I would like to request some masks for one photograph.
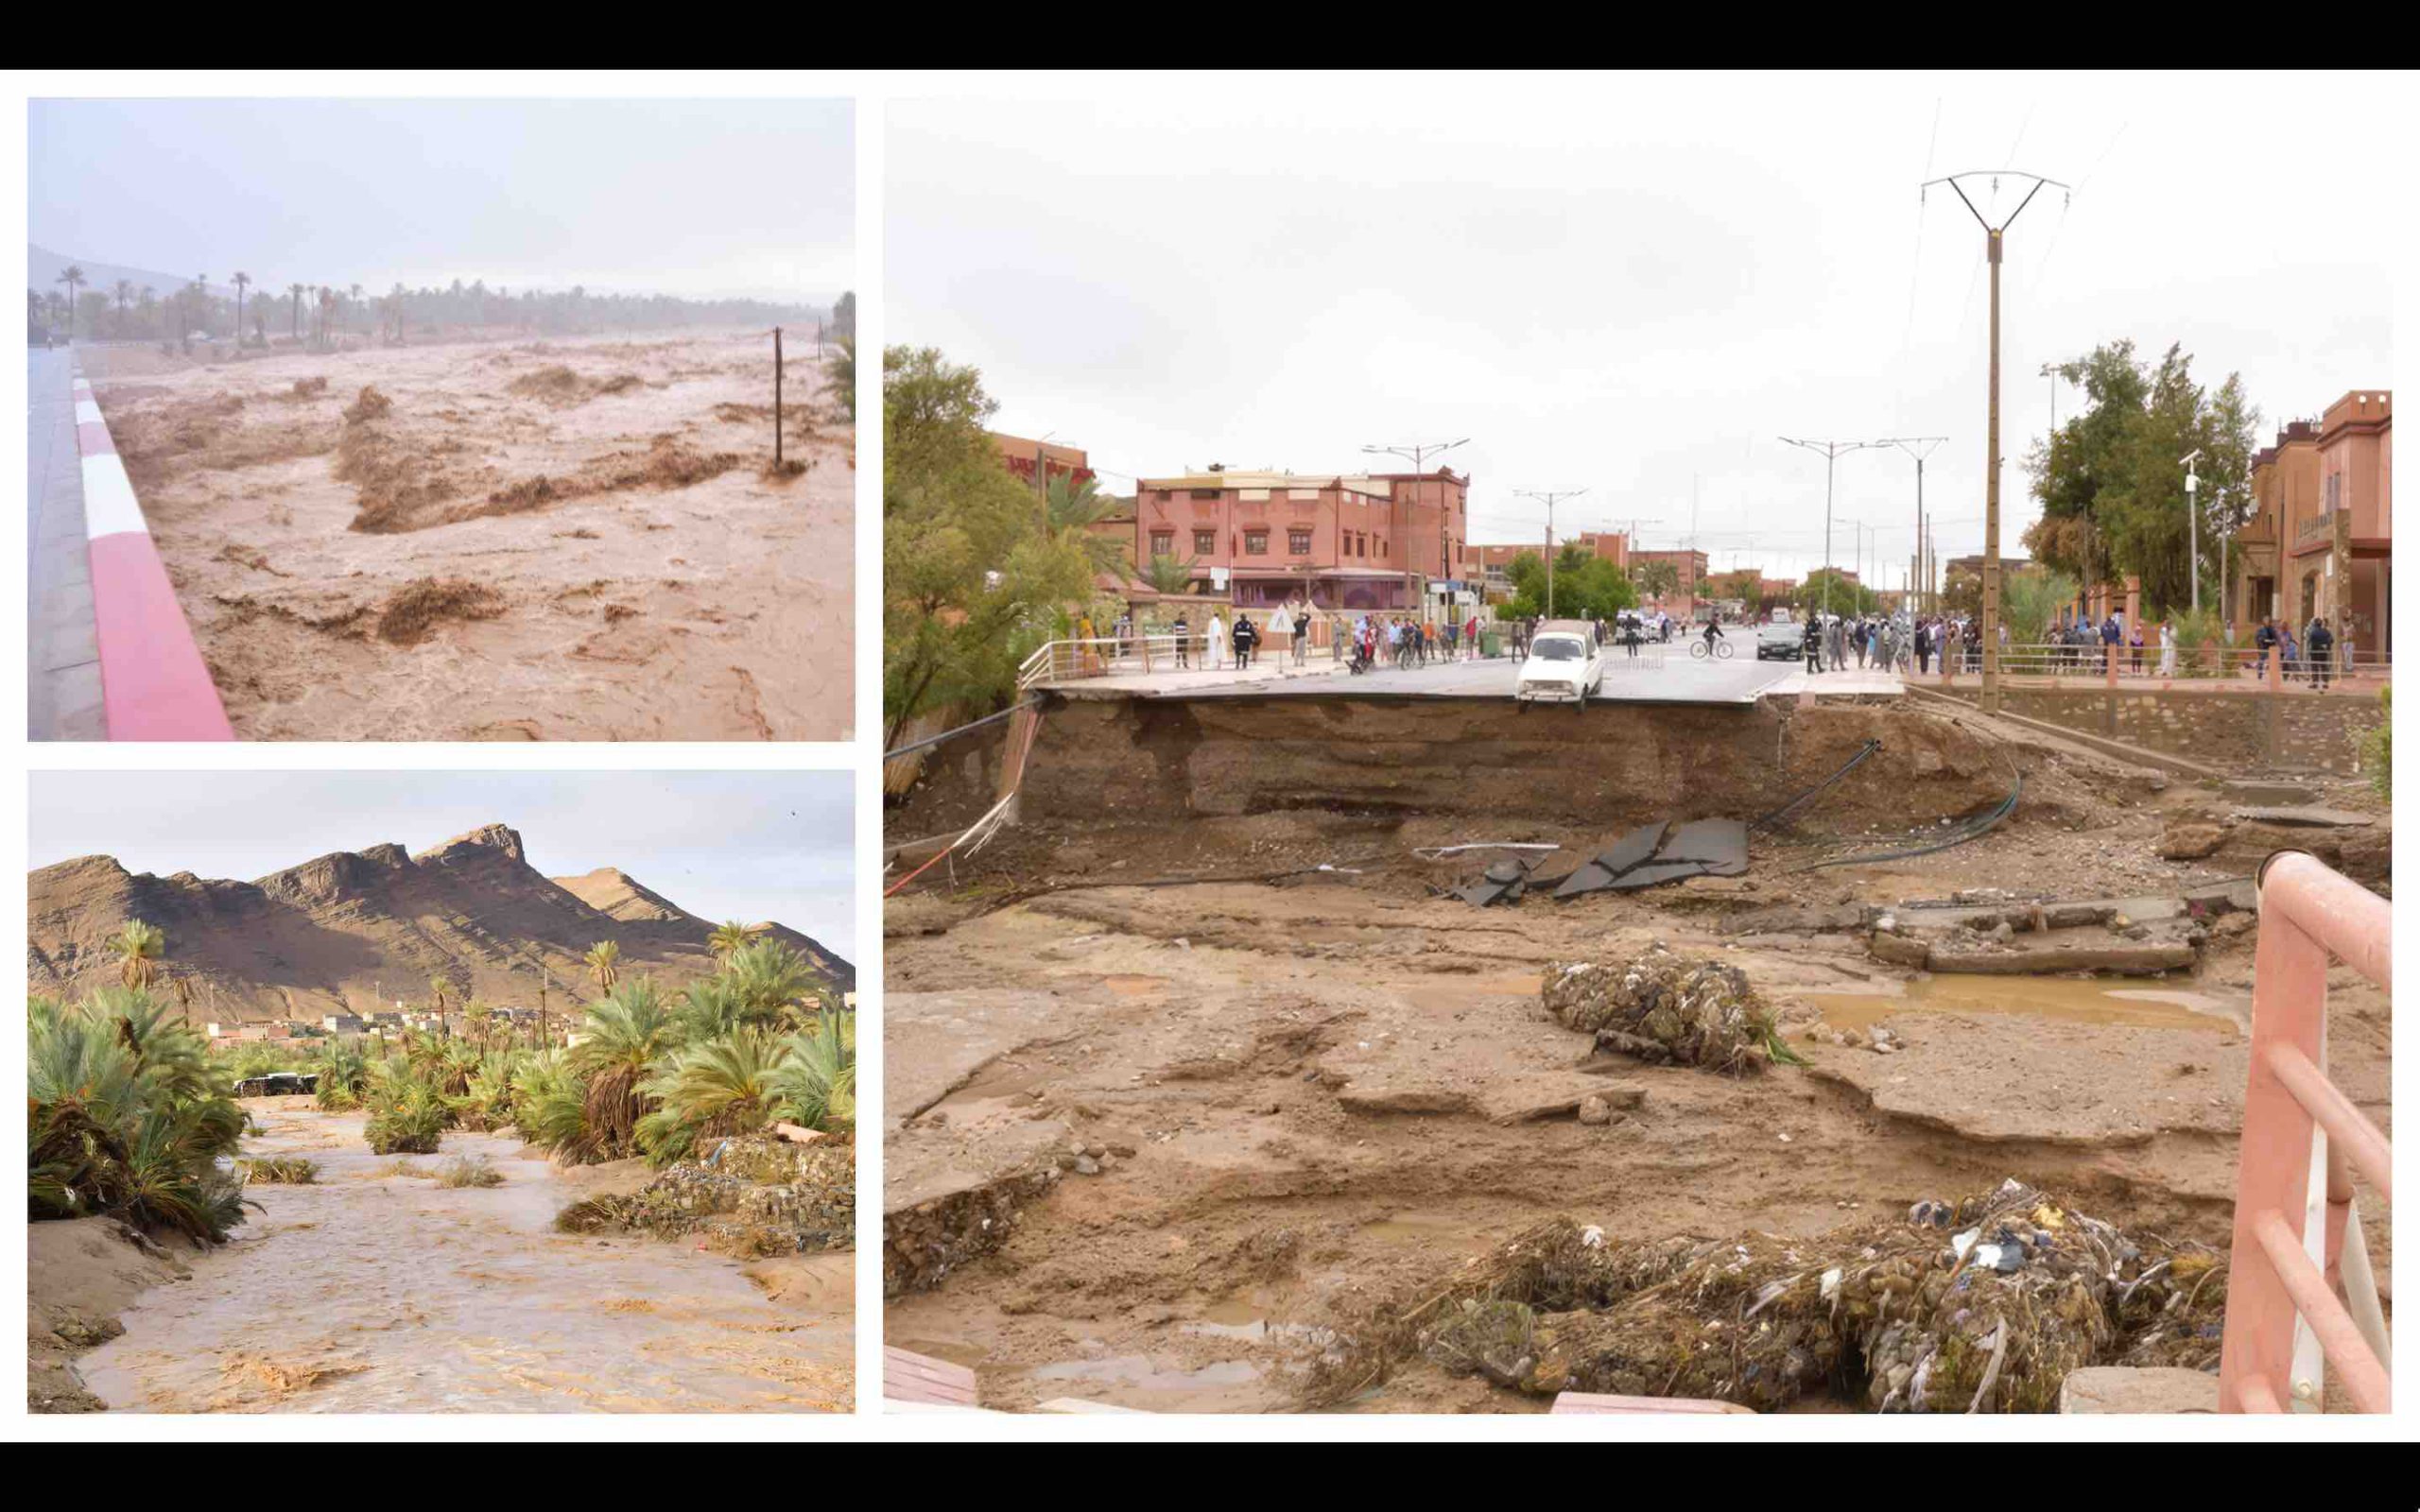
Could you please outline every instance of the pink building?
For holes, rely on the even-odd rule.
[[[1217,470],[1136,482],[1134,527],[1139,562],[1161,557],[1191,562],[1197,584],[1224,583],[1235,605],[1255,608],[1305,597],[1319,607],[1332,609],[1409,609],[1425,599],[1428,584],[1478,576],[1476,555],[1465,545],[1467,478],[1451,472],[1316,476]]]
[[[2301,523],[2287,539],[2288,574],[2297,587],[2296,599],[2326,616],[2340,642],[2364,653],[2391,651],[2391,393],[2376,389],[2348,392],[2326,409],[2319,424],[2319,514]]]

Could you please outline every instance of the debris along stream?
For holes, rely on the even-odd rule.
[[[1541,1411],[1550,1400],[1537,1358],[1434,1350],[1409,1333],[1372,1352],[1373,1325],[1442,1293],[1530,1307],[1495,1324],[1551,1332],[1574,1388],[1705,1394],[1783,1410],[1967,1410],[1997,1349],[1987,1411],[2041,1407],[2068,1363],[2118,1364],[2142,1342],[2168,1282],[2073,1300],[2055,1267],[2024,1283],[2027,1308],[2077,1311],[2057,1330],[1992,1309],[1874,1313],[1901,1335],[1829,1321],[1789,1391],[1738,1374],[1629,1371],[1623,1307],[1662,1306],[1667,1323],[1732,1328],[1764,1287],[1812,1265],[1812,1289],[1850,1243],[1904,1258],[1918,1291],[2012,1178],[2071,1225],[2150,1257],[2223,1255],[2247,1053],[2231,1020],[2248,999],[2257,920],[2235,900],[2247,868],[2162,854],[2172,816],[2208,799],[2199,789],[2030,731],[1900,705],[1647,713],[1616,705],[1501,735],[1478,710],[1307,709],[1274,730],[1228,698],[1210,711],[1073,704],[1053,713],[1025,784],[1026,814],[946,890],[919,885],[887,907],[886,1336],[974,1368],[984,1404],[1015,1410],[1071,1396],[1150,1410]],[[1746,871],[1479,908],[1455,896],[1510,859],[1547,878],[1589,863],[1639,827],[1763,816],[1824,782],[1876,737],[1883,745],[1785,820],[1751,833]],[[1526,1236],[1564,1222],[1622,1257],[1744,1251],[1754,1263],[1684,1297],[1493,1297],[1464,1282]],[[2330,994],[2331,1071],[2359,1107],[2383,1120],[2389,1070],[2385,996],[2341,974]],[[2009,798],[2014,767],[2023,798],[1996,825],[1956,849],[1809,872],[1794,867],[1988,813]],[[1749,1326],[1814,1327],[1789,1289]],[[946,830],[910,796],[893,833]],[[1921,1203],[1946,1208],[1951,1227],[1910,1223]],[[2197,1332],[2222,1276],[2187,1303]],[[2062,975],[2095,960],[2135,975]],[[1181,876],[1283,878],[1167,885]]]
[[[318,1167],[308,1184],[253,1182],[247,1194],[261,1207],[226,1246],[192,1260],[190,1278],[148,1290],[120,1315],[125,1332],[77,1362],[87,1387],[112,1409],[151,1411],[481,1412],[848,1411],[852,1396],[849,1255],[808,1255],[750,1263],[638,1234],[569,1234],[556,1229],[557,1214],[583,1194],[645,1181],[645,1172],[618,1167],[561,1170],[508,1136],[448,1131],[441,1154],[395,1160],[368,1152],[360,1115],[319,1112],[300,1100],[251,1104],[261,1132],[246,1142],[247,1158],[307,1160]],[[434,1177],[455,1160],[488,1162],[502,1179],[495,1186],[443,1187]]]

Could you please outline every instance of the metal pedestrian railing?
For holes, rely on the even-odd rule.
[[[2273,854],[2261,867],[2250,1074],[2245,1099],[2220,1383],[2221,1412],[2318,1411],[2323,1399],[2323,1359],[2359,1411],[2390,1411],[2389,1344],[2355,1200],[2356,1171],[2391,1203],[2391,1143],[2326,1075],[2326,976],[2330,955],[2391,990],[2391,904],[2302,851]]]

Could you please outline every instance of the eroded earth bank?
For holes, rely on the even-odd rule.
[[[1544,1410],[1557,1385],[1707,1396],[1794,1411],[1964,1406],[1996,1344],[1987,1394],[1999,1409],[2044,1406],[2066,1365],[2128,1360],[2199,1370],[2216,1362],[2256,925],[2243,880],[2268,850],[2299,845],[2383,889],[2389,816],[2362,787],[2292,775],[2282,792],[2225,791],[1920,700],[1745,710],[1604,707],[1555,721],[1451,704],[1227,700],[1053,705],[1011,830],[927,875],[887,905],[886,1343],[973,1367],[984,1404],[1019,1410],[1067,1398],[1154,1410]],[[1609,1049],[1549,1012],[1541,986],[1574,962],[1630,971],[1657,945],[1723,970],[1776,1018],[1776,1039],[1734,1074]],[[1560,845],[1535,874],[1560,876],[1634,824],[1713,816],[1755,821],[1831,779],[1872,739],[1882,746],[1802,807],[1754,832],[1745,874],[1482,909],[1448,895],[1503,851],[1421,860],[1414,849],[1495,841]],[[993,740],[944,750],[889,822],[900,876],[989,803]],[[2386,995],[2338,969],[2328,1009],[2333,1074],[2370,1117],[2387,1123],[2389,1020]],[[1972,1222],[2001,1270],[1916,1280],[1943,1332],[1922,1343],[1841,1321],[1889,1303],[1900,1257],[1946,1246]],[[1999,1278],[2057,1324],[1984,1337],[1993,1310],[1934,1294]],[[2239,816],[2252,801],[2325,806],[2336,822],[2301,826]],[[1858,861],[1977,828],[2015,793],[2014,810],[1979,838],[1931,854]],[[2385,1205],[2362,1202],[2381,1273],[2390,1246]],[[1806,1272],[1762,1320],[1758,1279]],[[2093,1253],[2131,1283],[2120,1290],[2070,1273]]]

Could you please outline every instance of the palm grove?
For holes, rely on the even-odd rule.
[[[813,306],[747,299],[686,300],[666,295],[592,294],[581,284],[560,292],[489,286],[483,280],[413,288],[396,282],[385,293],[368,292],[358,284],[266,283],[242,270],[228,276],[226,291],[212,289],[208,274],[167,289],[121,278],[96,288],[79,265],[68,266],[47,290],[27,289],[28,322],[76,338],[188,345],[194,338],[236,340],[240,347],[267,348],[276,339],[327,351],[348,335],[388,344],[441,337],[448,333],[500,328],[540,335],[575,335],[593,331],[818,323],[834,339],[854,335],[855,295],[845,293],[827,312]]]
[[[216,1242],[244,1218],[244,1170],[234,1158],[249,1121],[233,1092],[243,1078],[287,1069],[316,1073],[320,1109],[366,1112],[364,1138],[375,1153],[433,1153],[448,1130],[513,1130],[566,1165],[641,1156],[657,1167],[683,1158],[702,1141],[760,1131],[780,1121],[846,1135],[855,1124],[855,1022],[825,981],[791,948],[736,921],[713,932],[716,971],[670,996],[649,977],[625,975],[615,943],[600,940],[585,957],[596,990],[564,1045],[544,1030],[527,1035],[478,1001],[458,1002],[444,977],[431,979],[429,1002],[439,1028],[337,1039],[302,1052],[255,1042],[222,1055],[192,1025],[185,993],[156,990],[167,942],[156,927],[133,920],[108,942],[121,962],[120,982],[70,1004],[37,996],[29,1003],[28,1053],[30,1211],[33,1219],[114,1216],[141,1229]]]

